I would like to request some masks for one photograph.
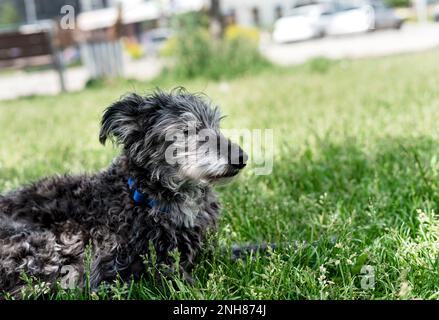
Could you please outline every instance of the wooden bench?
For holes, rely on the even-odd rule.
[[[59,75],[61,90],[65,92],[65,85],[63,71],[63,65],[58,51],[53,44],[53,38],[51,30],[45,31],[37,31],[29,33],[25,33],[18,31],[12,31],[0,33],[0,68],[10,67],[15,68],[20,68],[28,66],[34,66],[52,64],[58,73]]]

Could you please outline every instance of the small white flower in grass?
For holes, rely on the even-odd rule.
[[[99,300],[99,297],[97,293],[95,292],[91,292],[90,297],[91,300]]]
[[[408,296],[410,293],[412,289],[411,284],[410,286],[409,282],[402,282],[401,285],[398,295],[398,296],[403,298]]]
[[[319,275],[318,280],[321,286],[324,287],[327,285],[326,273],[327,269],[323,266],[325,265],[321,265],[319,268],[320,273],[320,277]]]
[[[342,249],[344,247],[342,243],[338,242],[334,245],[335,247],[336,248]]]
[[[426,213],[421,210],[422,209],[417,209],[416,211],[418,215],[418,220],[422,223],[428,222],[429,220],[429,219]]]
[[[325,291],[325,288],[326,290],[328,286],[333,284],[335,283],[327,279],[326,274],[327,270],[325,266],[323,265],[319,266],[320,276],[318,277],[318,281],[321,287],[320,293],[321,297],[321,299],[325,299],[327,298],[329,294],[328,291]]]
[[[350,255],[349,258],[346,259],[346,263],[349,265],[351,265],[351,266],[355,264],[355,258],[357,255],[358,254],[354,253]]]
[[[336,266],[338,266],[340,264],[340,260],[338,259],[332,259],[332,258],[328,261],[331,263],[335,265]]]
[[[328,196],[326,192],[325,193],[319,196],[319,203],[322,204],[324,203],[327,198],[327,196]]]

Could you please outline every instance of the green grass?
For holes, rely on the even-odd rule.
[[[226,128],[274,128],[276,151],[273,173],[267,176],[253,176],[249,169],[231,185],[218,188],[224,208],[219,227],[218,243],[222,246],[229,246],[233,243],[274,242],[290,243],[291,247],[278,251],[267,258],[235,262],[216,254],[198,265],[194,273],[196,284],[192,287],[177,281],[178,287],[160,285],[151,278],[138,283],[124,284],[117,282],[99,293],[58,291],[53,298],[208,299],[382,299],[439,298],[439,218],[437,214],[439,198],[439,51],[384,58],[335,62],[319,60],[297,67],[284,69],[274,68],[255,75],[221,83],[198,79],[187,83],[173,83],[169,80],[146,84],[130,82],[53,97],[36,97],[0,103],[0,190],[5,191],[47,175],[65,172],[75,173],[96,171],[107,166],[118,150],[100,146],[97,139],[99,119],[104,107],[127,91],[145,92],[157,84],[168,88],[182,84],[192,91],[204,91],[222,107],[223,113],[228,115],[222,126]],[[375,285],[373,289],[362,289],[362,268],[366,265],[374,267]],[[42,288],[33,290],[29,297],[37,297]]]

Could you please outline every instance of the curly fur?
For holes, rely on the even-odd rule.
[[[159,91],[147,96],[131,94],[114,103],[104,112],[99,140],[104,144],[109,139],[122,146],[122,154],[113,161],[109,168],[94,175],[62,176],[47,178],[18,190],[0,196],[0,291],[18,293],[24,284],[19,276],[23,273],[53,284],[59,278],[63,266],[72,266],[79,276],[78,286],[84,285],[84,269],[85,249],[90,243],[92,255],[90,278],[91,288],[97,288],[102,281],[110,281],[118,275],[125,277],[142,274],[143,268],[142,256],[148,256],[149,243],[153,243],[159,264],[171,264],[170,252],[176,249],[180,252],[181,267],[188,277],[205,238],[206,232],[215,227],[220,207],[211,185],[223,178],[232,176],[245,166],[246,154],[239,148],[239,156],[218,154],[212,163],[188,160],[170,164],[165,159],[166,150],[174,142],[165,140],[167,134],[180,131],[187,132],[188,123],[195,123],[196,130],[205,129],[215,135],[214,144],[237,148],[219,130],[220,115],[217,108],[212,108],[205,98],[181,90],[168,93]],[[133,202],[127,184],[128,177],[135,178],[138,190],[168,207],[165,213],[158,207],[152,208]],[[238,156],[240,165],[232,163]],[[195,153],[205,152],[198,146]]]

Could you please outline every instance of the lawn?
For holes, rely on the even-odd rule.
[[[146,92],[158,84],[167,89],[181,84],[191,91],[203,91],[215,101],[228,116],[223,122],[223,128],[273,128],[275,135],[275,159],[272,175],[255,176],[248,169],[232,184],[218,188],[224,209],[219,225],[218,243],[223,249],[235,244],[274,242],[286,245],[268,257],[234,261],[218,252],[208,259],[203,259],[194,272],[195,286],[190,286],[177,280],[178,287],[157,284],[152,277],[136,283],[125,284],[118,282],[96,293],[72,291],[58,291],[52,298],[133,299],[378,299],[439,298],[439,125],[439,50],[409,55],[352,61],[329,61],[318,59],[304,65],[290,68],[273,68],[254,75],[224,82],[214,82],[201,79],[176,83],[168,79],[145,83],[127,81],[54,97],[32,97],[0,103],[0,192],[6,191],[44,176],[65,172],[76,173],[96,171],[107,166],[118,151],[110,145],[103,147],[98,142],[99,119],[103,109],[126,91]],[[35,289],[29,297],[37,297],[39,290]]]

